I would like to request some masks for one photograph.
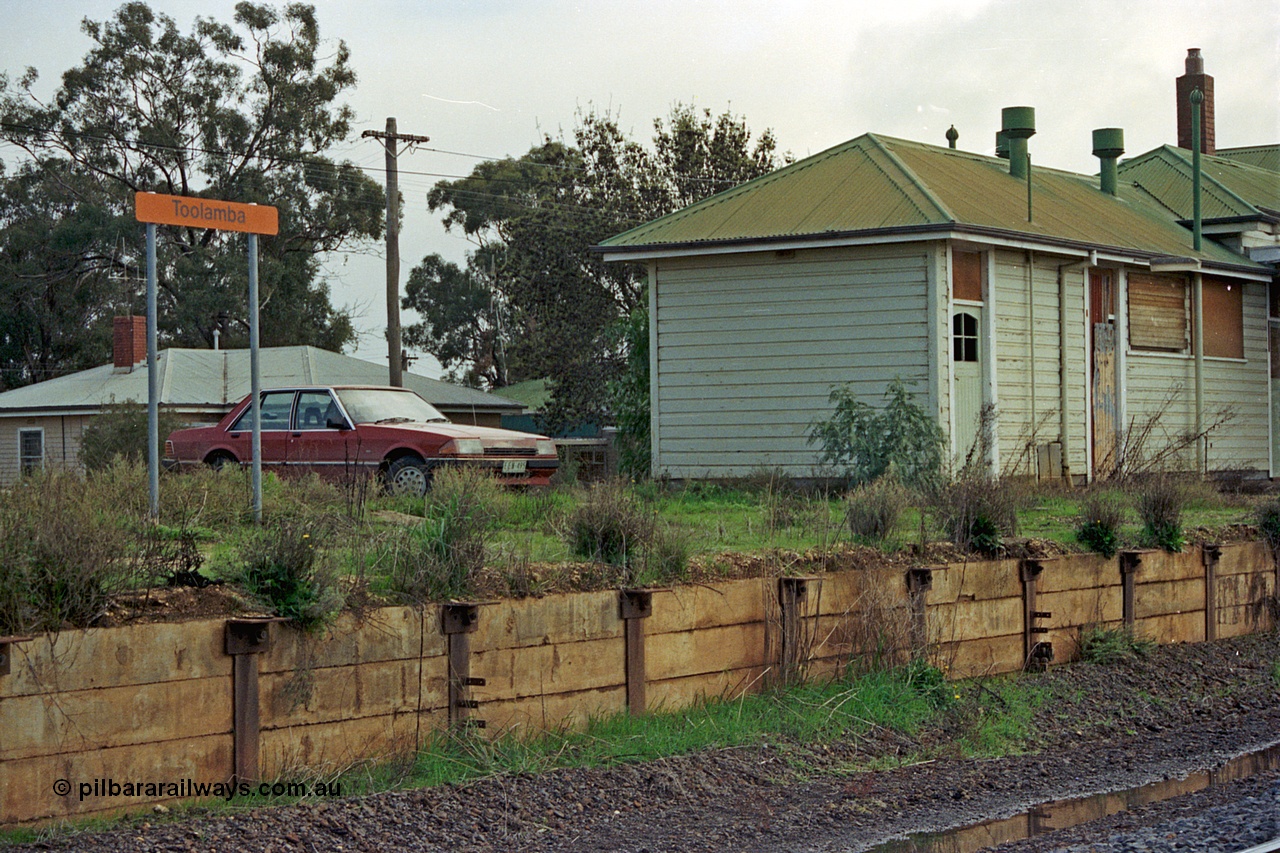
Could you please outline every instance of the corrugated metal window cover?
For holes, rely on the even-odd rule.
[[[1128,280],[1129,300],[1129,330],[1130,344],[1132,348],[1176,352],[1185,352],[1188,347],[1188,290],[1185,277],[1173,275],[1158,275],[1131,273]]]

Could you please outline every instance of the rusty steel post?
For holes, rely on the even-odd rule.
[[[450,728],[484,728],[484,721],[472,718],[471,711],[478,708],[478,701],[471,698],[470,686],[484,686],[484,679],[470,677],[470,634],[476,631],[478,623],[478,605],[473,603],[449,603],[441,606],[441,628],[447,638],[448,650],[448,719]]]
[[[230,619],[225,623],[224,634],[225,653],[233,657],[233,780],[237,783],[258,781],[260,777],[260,757],[259,656],[270,649],[270,623],[283,620],[274,618],[260,619]]]
[[[927,616],[927,593],[932,587],[932,569],[928,567],[916,567],[908,570],[906,577],[910,611],[910,631],[911,653],[913,658],[923,655],[928,645]]]
[[[1141,564],[1142,560],[1141,551],[1121,551],[1119,555],[1119,562],[1122,584],[1122,613],[1123,623],[1126,628],[1133,628],[1135,621],[1135,575]]]
[[[1022,584],[1024,612],[1023,624],[1024,646],[1024,669],[1028,671],[1042,671],[1053,658],[1052,644],[1048,642],[1038,638],[1049,633],[1049,629],[1039,623],[1043,620],[1051,618],[1052,613],[1036,610],[1037,585],[1038,579],[1045,567],[1039,560],[1027,559],[1019,564],[1020,579]]]
[[[1201,547],[1205,577],[1205,641],[1212,641],[1217,639],[1217,623],[1218,619],[1217,594],[1217,567],[1221,554],[1221,544],[1206,544]]]
[[[641,715],[647,711],[645,641],[644,620],[652,614],[652,592],[647,590],[621,590],[620,595],[620,615],[625,625],[625,674],[627,711],[633,715]]]

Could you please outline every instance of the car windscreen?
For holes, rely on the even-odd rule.
[[[411,391],[380,389],[340,389],[337,393],[345,409],[355,423],[448,422],[446,418],[433,406]]]

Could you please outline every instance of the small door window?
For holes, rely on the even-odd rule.
[[[978,362],[978,325],[977,318],[971,314],[963,312],[953,315],[953,358],[955,362]]]
[[[294,430],[299,431],[322,430],[326,429],[329,417],[340,417],[336,405],[328,392],[299,392],[299,399],[295,414],[296,418]]]

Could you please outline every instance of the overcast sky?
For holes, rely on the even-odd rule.
[[[945,146],[945,130],[954,123],[962,149],[991,154],[1002,106],[1035,106],[1038,132],[1029,145],[1035,163],[1096,173],[1089,134],[1096,127],[1122,127],[1130,156],[1176,140],[1174,79],[1183,73],[1187,48],[1199,46],[1216,87],[1216,144],[1231,147],[1280,142],[1280,0],[878,0],[874,2],[778,0],[680,0],[481,0],[472,3],[417,0],[316,1],[322,37],[346,40],[360,81],[346,99],[356,111],[358,130],[384,128],[386,116],[396,116],[400,132],[431,136],[430,149],[400,158],[406,217],[401,244],[402,284],[414,264],[433,251],[460,263],[469,247],[461,235],[446,233],[424,201],[435,180],[465,175],[480,157],[520,156],[546,133],[572,129],[576,109],[592,106],[613,110],[636,138],[649,140],[653,120],[679,101],[744,115],[753,131],[772,127],[782,148],[801,158],[869,131]],[[38,68],[45,93],[91,48],[79,21],[108,19],[120,4],[114,0],[0,0],[0,69],[15,77],[27,66]],[[381,257],[352,255],[328,263],[334,303],[354,309],[361,336],[356,355],[385,363],[385,282]],[[197,15],[230,22],[234,0],[156,0],[150,4],[188,30]],[[382,177],[383,153],[373,140],[353,141],[336,152]],[[0,159],[12,159],[15,150],[0,145]],[[435,374],[421,361],[413,371]]]

